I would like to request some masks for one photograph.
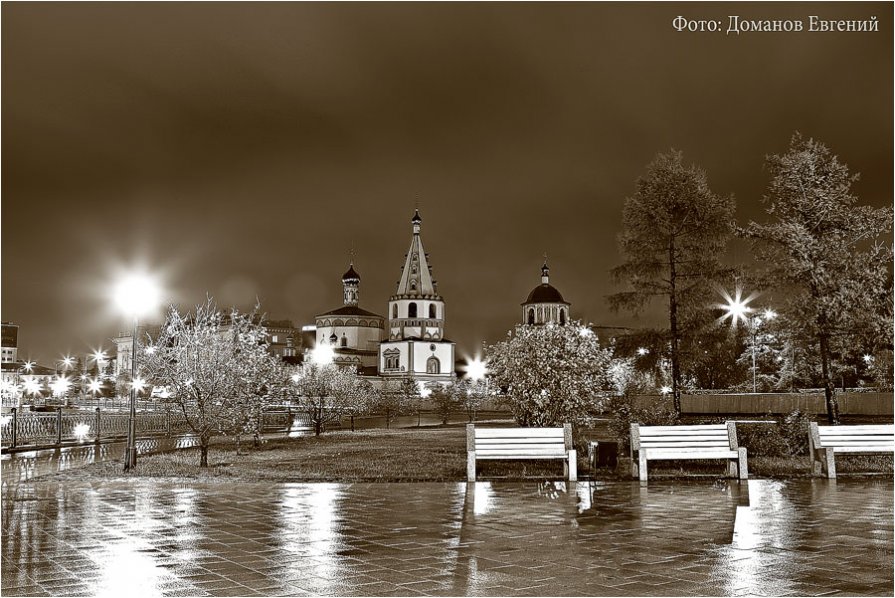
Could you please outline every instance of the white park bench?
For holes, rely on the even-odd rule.
[[[810,425],[809,444],[809,450],[811,457],[813,474],[825,472],[828,478],[836,479],[835,454],[895,454],[895,425],[854,425],[820,426],[812,421]]]
[[[642,481],[647,481],[647,463],[651,460],[679,460],[728,459],[728,476],[748,479],[747,456],[746,449],[738,446],[735,423],[727,422],[726,424],[708,425],[646,426],[631,423],[631,452],[633,477],[638,477]]]
[[[468,480],[472,482],[476,480],[476,460],[559,459],[564,460],[564,475],[571,481],[577,481],[576,451],[573,447],[571,425],[567,423],[564,427],[548,428],[476,428],[474,424],[467,424],[467,453],[468,457],[467,468]]]

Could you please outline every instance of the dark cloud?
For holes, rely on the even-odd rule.
[[[448,334],[469,350],[498,337],[519,318],[519,303],[538,279],[541,254],[549,251],[555,283],[573,304],[573,314],[601,324],[637,323],[607,310],[608,271],[617,261],[615,241],[624,199],[654,154],[674,146],[705,168],[716,192],[736,194],[740,219],[762,218],[763,155],[784,151],[794,130],[822,139],[863,177],[856,190],[865,201],[879,206],[892,202],[892,5],[863,3],[649,4],[436,3],[7,3],[2,6],[3,132],[3,318],[18,321],[25,350],[48,361],[60,352],[102,342],[118,326],[101,297],[113,264],[140,258],[166,272],[172,299],[194,303],[210,292],[229,302],[259,296],[270,314],[302,323],[340,302],[339,278],[353,246],[362,277],[362,306],[382,313],[396,282],[409,238],[409,217],[417,201],[424,215],[424,239],[448,307]],[[823,17],[880,20],[878,33],[727,34],[676,32],[670,25],[675,15],[726,20],[731,13],[754,19]],[[731,258],[747,258],[742,247]]]

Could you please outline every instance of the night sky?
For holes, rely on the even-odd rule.
[[[675,147],[706,170],[714,192],[736,195],[739,220],[765,219],[760,199],[768,181],[763,156],[785,152],[794,130],[823,141],[862,177],[855,190],[865,204],[890,205],[893,197],[893,4],[575,4],[2,3],[2,318],[19,324],[20,356],[51,365],[62,354],[103,346],[126,322],[111,307],[110,287],[121,270],[137,265],[160,274],[167,299],[189,307],[210,293],[222,304],[251,305],[257,295],[268,315],[300,325],[341,304],[341,278],[353,248],[361,283],[361,307],[384,315],[411,238],[410,219],[417,204],[424,220],[422,234],[447,311],[446,335],[458,343],[458,357],[499,339],[521,318],[520,303],[539,281],[542,254],[548,252],[552,282],[572,304],[572,316],[601,325],[643,326],[656,319],[611,313],[604,296],[615,291],[607,271],[619,262],[616,241],[624,200],[656,153]],[[751,33],[725,35],[728,14],[753,19],[841,18],[880,21],[876,33]],[[723,21],[722,32],[676,32],[671,23],[676,15]],[[745,244],[732,249],[729,261],[749,259]]]

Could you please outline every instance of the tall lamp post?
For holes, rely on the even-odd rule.
[[[738,288],[733,299],[725,291],[724,295],[728,303],[721,306],[726,312],[722,319],[731,318],[731,325],[735,327],[740,319],[747,325],[750,333],[753,388],[753,394],[757,393],[756,334],[762,323],[773,320],[778,314],[769,308],[765,309],[761,314],[750,315],[756,310],[748,305],[756,295],[751,295],[743,299],[741,295],[741,290]]]
[[[135,469],[137,460],[136,437],[136,398],[138,382],[137,375],[137,340],[139,317],[150,311],[157,303],[158,290],[153,282],[147,276],[133,275],[122,280],[115,289],[115,302],[123,313],[132,319],[131,383],[130,394],[127,442],[124,463],[124,472]]]

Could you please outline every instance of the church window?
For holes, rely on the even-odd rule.
[[[408,317],[411,318],[416,318],[417,316],[417,304],[415,303],[410,303],[408,306]]]
[[[343,335],[341,338],[341,347],[347,347],[347,337]]]
[[[566,322],[566,318],[565,311],[564,309],[560,309],[559,316],[560,324],[565,326]]]
[[[434,304],[430,304],[429,309],[429,318],[432,319],[438,318],[437,317],[436,313],[437,315],[436,307]]]
[[[440,363],[437,357],[432,356],[427,360],[426,367],[426,372],[429,374],[440,374]]]
[[[529,308],[527,322],[530,326],[535,324],[535,312],[533,308]]]
[[[395,304],[393,305],[392,316],[394,319],[398,318],[398,308],[397,304]]]

